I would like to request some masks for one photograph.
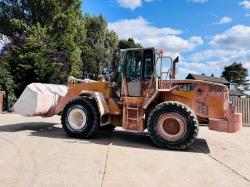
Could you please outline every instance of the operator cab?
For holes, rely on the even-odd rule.
[[[158,77],[158,79],[165,80],[173,77],[172,68],[173,70],[173,63],[171,57],[164,57],[163,52],[158,50],[154,48],[136,48],[132,49],[121,50],[117,76],[116,81],[118,85],[120,94],[117,94],[123,96],[125,95],[129,97],[145,97],[147,93],[147,89],[148,89],[152,80]],[[125,89],[126,86],[126,91]]]

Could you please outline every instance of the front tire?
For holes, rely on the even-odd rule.
[[[95,133],[99,126],[99,114],[94,105],[90,100],[79,97],[69,102],[65,107],[62,114],[61,121],[63,127],[68,136],[76,138],[88,138],[92,136]]]
[[[188,148],[193,143],[196,138],[198,134],[199,126],[197,118],[190,108],[183,104],[178,102],[165,102],[158,105],[153,109],[148,118],[148,131],[151,139],[155,145],[161,148],[165,148],[179,150],[184,150]]]

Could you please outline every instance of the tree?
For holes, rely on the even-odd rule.
[[[48,29],[52,39],[56,45],[53,47],[60,52],[63,52],[67,60],[67,65],[68,69],[67,73],[70,75],[81,78],[83,73],[82,69],[83,65],[83,62],[81,57],[82,53],[83,46],[85,43],[86,36],[85,29],[85,24],[82,16],[81,7],[81,0],[58,0],[56,11],[57,9],[57,14],[55,14],[53,21],[49,26],[51,26],[51,29]]]
[[[0,65],[0,90],[4,90],[6,93],[7,103],[7,108],[8,108],[11,102],[11,101],[15,99],[14,92],[14,88],[13,90],[14,85],[13,78],[11,74],[10,73],[10,68],[6,62],[1,62]]]
[[[83,16],[81,10],[81,0],[0,0],[0,39],[5,40],[4,47],[0,54],[0,89],[7,90],[11,98],[19,96],[27,85],[33,82],[54,83],[65,83],[67,75],[72,75],[79,78],[86,77],[96,79],[99,74],[105,74],[107,78],[112,76],[117,65],[113,58],[116,49],[133,48],[141,47],[141,45],[136,43],[133,39],[123,40],[119,40],[115,32],[109,30],[105,19],[101,16],[91,16],[87,14]]]
[[[118,38],[116,34],[108,29],[107,23],[102,16],[91,16],[87,13],[84,18],[86,33],[86,40],[82,50],[82,58],[84,66],[83,67],[83,75],[88,78],[97,79],[99,74],[105,74],[109,78],[111,73],[112,75],[111,66],[113,54],[118,44]]]
[[[43,27],[50,25],[52,23],[55,16],[59,11],[62,6],[60,6],[60,1],[56,0],[31,0],[33,1],[25,0],[1,0],[0,5],[0,33],[1,33],[11,38],[14,36],[22,36],[28,28],[39,23]]]
[[[53,56],[54,52],[52,48],[53,44],[46,42],[46,37],[42,31],[35,31],[35,35],[30,35],[30,37],[26,38],[18,44],[15,41],[15,45],[11,47],[10,52],[6,51],[0,63],[8,64],[9,68],[9,71],[13,78],[14,84],[15,82],[14,92],[16,96],[19,96],[27,85],[33,82],[54,83],[62,83],[62,79],[65,77],[65,73],[63,71],[63,64],[58,62]]]
[[[222,76],[226,78],[229,82],[238,83],[239,85],[243,85],[247,83],[248,70],[247,69],[243,67],[242,63],[238,63],[234,62],[234,63],[230,65],[225,67],[223,73],[222,71]]]
[[[15,83],[14,91],[17,97],[18,97],[26,85],[32,82],[57,83],[61,83],[65,82],[68,75],[76,76],[81,78],[83,65],[81,56],[82,52],[81,51],[85,38],[84,22],[82,18],[81,7],[81,0],[17,0],[2,0],[0,3],[0,33],[6,37],[10,43],[5,46],[0,57],[0,62],[5,69],[9,71],[11,77]],[[6,65],[3,65],[7,63],[9,68],[6,69]]]
[[[142,46],[138,43],[135,42],[133,38],[129,38],[128,40],[124,40],[124,39],[119,41],[118,48],[121,49],[136,48],[141,48]]]

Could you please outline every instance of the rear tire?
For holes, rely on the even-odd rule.
[[[61,120],[62,125],[64,129],[68,136],[76,138],[88,138],[92,136],[95,133],[99,126],[99,114],[95,107],[95,106],[90,100],[79,97],[69,102],[65,107],[62,113]]]
[[[154,143],[156,145],[161,148],[165,148],[179,150],[184,150],[188,148],[195,140],[198,134],[199,126],[197,118],[190,108],[183,104],[178,102],[165,102],[156,106],[149,115],[147,123],[148,127],[148,131],[151,139]]]

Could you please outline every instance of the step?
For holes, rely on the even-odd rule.
[[[132,120],[137,121],[139,119],[135,118],[127,118],[128,120]]]
[[[127,107],[127,109],[132,110],[138,110],[139,108]]]

